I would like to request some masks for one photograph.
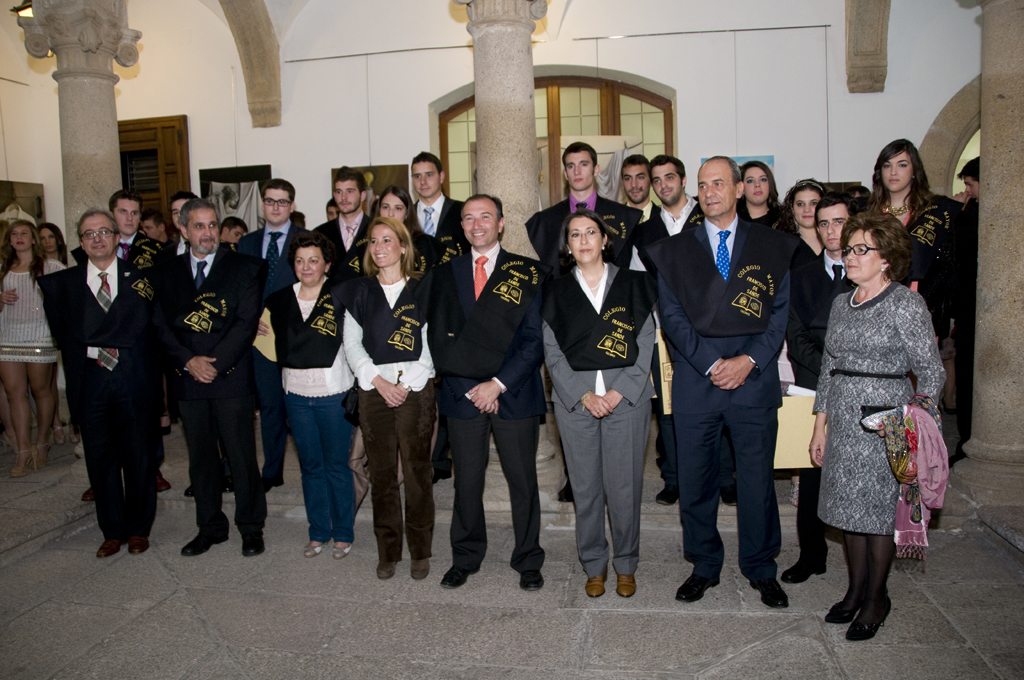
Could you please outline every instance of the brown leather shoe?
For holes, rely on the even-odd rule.
[[[430,571],[430,562],[428,557],[423,559],[415,559],[411,560],[410,571],[410,576],[415,580],[421,580],[427,577]]]
[[[388,561],[379,561],[376,571],[377,577],[382,580],[387,580],[394,576],[395,572],[396,563]]]
[[[96,554],[98,558],[104,558],[115,554],[119,552],[122,544],[121,540],[109,539],[102,543]]]
[[[95,501],[95,496],[92,487],[90,487],[82,494],[81,499],[84,502],[88,502]]]
[[[617,577],[617,584],[616,591],[619,596],[627,598],[633,596],[636,590],[635,575],[623,575],[619,574]]]
[[[139,554],[145,552],[149,547],[149,542],[148,537],[140,536],[131,536],[128,541],[128,550],[130,554]]]
[[[164,478],[160,472],[157,472],[156,479],[156,490],[158,493],[166,491],[172,488],[171,484]]]
[[[585,585],[585,591],[588,596],[592,598],[596,598],[602,596],[605,592],[604,584],[606,580],[606,572],[600,575],[600,576],[588,578]]]

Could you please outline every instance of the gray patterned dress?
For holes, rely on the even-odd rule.
[[[893,533],[899,487],[886,458],[883,439],[875,433],[864,430],[859,422],[862,405],[904,405],[914,394],[910,379],[902,380],[829,375],[833,369],[882,374],[901,374],[911,371],[918,377],[918,392],[936,398],[945,379],[930,315],[922,296],[899,284],[893,283],[879,295],[858,307],[851,306],[852,293],[837,296],[832,306],[814,409],[828,414],[827,431],[818,514],[825,523],[846,531],[881,535]]]

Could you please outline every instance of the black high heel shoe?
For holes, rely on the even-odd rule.
[[[884,626],[884,622],[891,610],[892,606],[891,600],[887,596],[886,601],[886,611],[881,622],[874,624],[863,624],[855,621],[850,626],[846,634],[846,639],[853,641],[862,641],[870,639],[874,637],[880,627]]]
[[[852,622],[859,610],[859,607],[852,610],[847,610],[843,608],[843,602],[841,601],[833,605],[825,616],[824,619],[826,623],[841,624],[846,624]]]

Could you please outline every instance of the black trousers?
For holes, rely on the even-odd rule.
[[[156,508],[156,467],[155,454],[158,437],[158,415],[155,400],[148,395],[144,398],[131,392],[124,378],[124,367],[110,371],[91,361],[86,364],[83,378],[85,393],[80,425],[89,480],[95,494],[98,523],[105,538],[124,541],[133,536],[148,537],[155,518]]]
[[[818,502],[821,480],[821,467],[801,468],[799,474],[800,485],[799,490],[799,502],[797,510],[797,529],[800,548],[799,562],[813,568],[825,566],[828,550],[825,534],[825,524],[818,516]]]
[[[256,454],[254,423],[255,397],[250,396],[219,399],[178,401],[189,452],[189,473],[196,503],[197,523],[201,533],[216,538],[227,537],[230,523],[222,511],[222,467],[218,450],[218,437],[223,438],[224,452],[232,470],[235,492],[235,524],[243,535],[262,531],[267,513],[266,500]]]
[[[449,458],[449,452],[450,448],[448,432],[447,417],[442,415],[438,415],[437,434],[435,445],[431,455],[432,465],[434,469],[444,472],[450,472],[451,468],[451,462]],[[423,389],[434,389],[435,402],[439,401],[440,383],[438,383],[433,388],[427,387]]]
[[[487,540],[483,501],[486,470],[488,464],[490,435],[493,430],[503,471],[509,487],[515,542],[510,564],[515,571],[540,570],[546,556],[539,544],[540,516],[539,496],[536,469],[536,456],[539,439],[539,416],[515,420],[505,420],[494,414],[481,414],[473,419],[448,418],[449,437],[454,465],[455,499],[450,533],[454,566],[469,570],[478,569],[486,553]]]

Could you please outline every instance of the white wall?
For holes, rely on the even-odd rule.
[[[575,0],[563,17],[567,0],[549,0],[549,16],[537,27],[535,64],[565,64],[629,72],[661,83],[676,91],[676,152],[691,169],[688,189],[693,192],[699,158],[719,153],[734,155],[774,154],[781,190],[800,177],[867,182],[878,150],[893,138],[906,137],[918,144],[947,100],[980,72],[980,9],[963,9],[956,0],[893,0],[890,22],[889,69],[885,93],[851,95],[846,91],[844,0],[719,0],[713,4],[694,0]],[[131,69],[119,69],[118,114],[121,119],[182,114],[189,116],[193,186],[197,188],[199,168],[270,163],[275,174],[289,179],[298,187],[297,206],[316,225],[330,196],[329,169],[342,164],[406,164],[416,152],[431,147],[429,103],[473,80],[472,50],[462,48],[298,62],[294,60],[416,48],[469,45],[464,8],[442,0],[309,0],[281,38],[283,118],[280,128],[252,129],[240,64],[229,28],[200,0],[129,1],[130,26],[142,31],[140,63]],[[10,15],[0,18],[0,77],[28,83],[28,87],[0,80],[0,112],[3,116],[6,178],[45,183],[49,218],[61,222],[59,132],[53,60],[33,60],[24,51],[22,34]],[[573,38],[704,30],[696,34],[593,41]],[[714,32],[825,24],[829,28]]]

